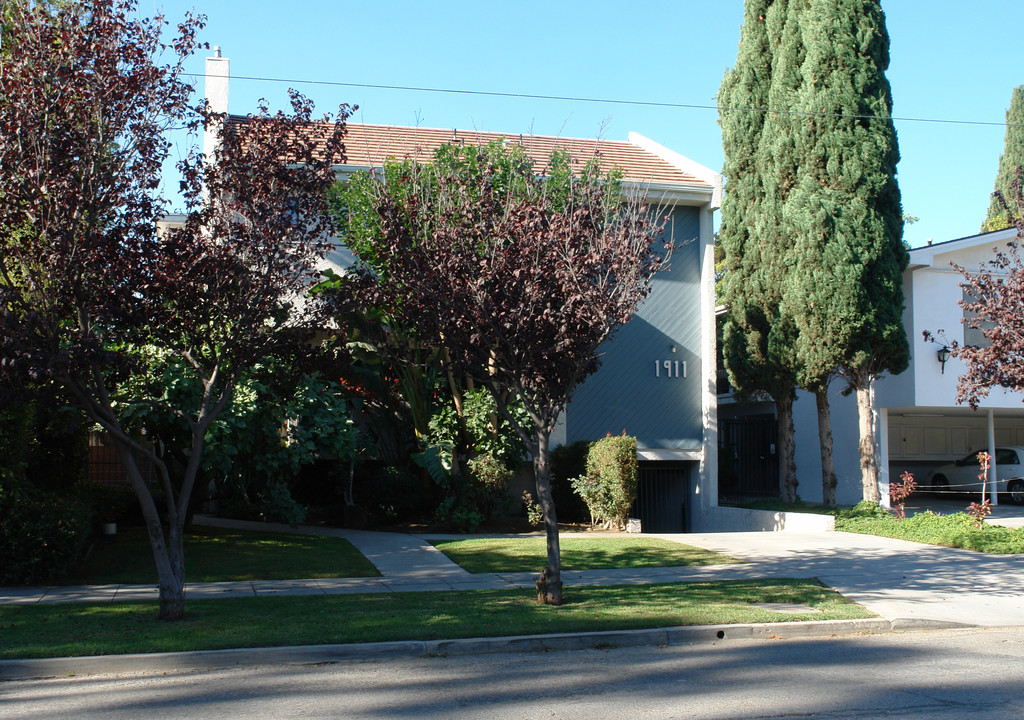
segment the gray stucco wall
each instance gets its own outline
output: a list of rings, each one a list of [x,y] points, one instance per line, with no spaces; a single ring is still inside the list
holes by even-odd
[[[699,214],[697,208],[679,207],[673,209],[669,228],[674,243],[681,244],[672,255],[669,269],[655,276],[650,294],[632,320],[602,347],[602,367],[579,387],[566,412],[566,441],[591,440],[622,432],[637,437],[639,448],[699,449],[702,445],[703,430],[701,416],[701,328]]]

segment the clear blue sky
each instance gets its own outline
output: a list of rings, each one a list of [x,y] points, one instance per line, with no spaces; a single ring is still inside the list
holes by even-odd
[[[632,2],[549,0],[431,2],[400,0],[307,2],[202,0],[198,2],[139,0],[142,13],[160,10],[174,23],[193,8],[209,17],[202,37],[231,60],[231,112],[250,113],[261,96],[280,108],[291,84],[315,101],[319,110],[334,110],[341,102],[360,105],[354,121],[623,140],[634,130],[718,172],[722,164],[721,137],[714,109],[549,100],[243,80],[239,77],[270,78],[711,106],[725,70],[734,63],[743,15],[743,0],[639,0]],[[898,170],[905,212],[921,219],[906,229],[905,239],[914,247],[977,233],[987,208],[1005,135],[1005,114],[1013,87],[1024,83],[1020,38],[1024,25],[1024,1],[982,0],[975,2],[891,0],[883,3],[891,42],[890,80],[896,118],[1001,123],[995,126],[898,120],[896,124],[902,158]],[[203,73],[202,56],[192,62],[194,72]]]

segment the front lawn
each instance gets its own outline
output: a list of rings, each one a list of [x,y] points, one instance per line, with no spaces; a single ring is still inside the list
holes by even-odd
[[[176,623],[158,620],[156,603],[28,605],[0,606],[0,659],[202,650],[230,648],[498,636],[693,625],[845,619],[871,617],[864,609],[812,580],[772,579],[632,586],[566,587],[566,604],[557,607],[536,604],[535,594],[521,590],[478,590],[474,591],[316,596],[290,596],[186,601],[186,618]],[[757,607],[752,603],[796,603],[817,610],[790,614]]]
[[[371,577],[380,575],[375,567],[349,542],[341,538],[319,537],[226,529],[196,526],[188,529],[185,544],[186,582],[303,579],[341,577]],[[64,580],[64,584],[150,584],[158,581],[151,550],[145,528],[130,528],[110,537],[99,538],[85,563]]]
[[[714,552],[658,538],[644,537],[568,537],[563,535],[560,539],[562,570],[599,570],[621,568],[696,566],[737,563],[742,561]],[[434,545],[460,566],[472,573],[518,572],[535,570],[546,564],[546,542],[544,537],[527,537],[523,538],[481,538],[447,541],[434,541]]]

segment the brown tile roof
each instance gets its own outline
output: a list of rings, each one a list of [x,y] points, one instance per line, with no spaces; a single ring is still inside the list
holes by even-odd
[[[676,185],[703,188],[712,188],[709,183],[686,172],[658,156],[630,142],[458,130],[348,123],[345,141],[346,165],[360,167],[380,167],[385,161],[410,159],[429,163],[436,148],[446,143],[457,142],[473,144],[485,144],[495,141],[520,143],[538,168],[546,167],[555,148],[566,149],[575,162],[584,163],[596,156],[604,169],[618,168],[623,172],[624,180],[643,183]],[[232,116],[230,122],[241,122],[244,118]]]

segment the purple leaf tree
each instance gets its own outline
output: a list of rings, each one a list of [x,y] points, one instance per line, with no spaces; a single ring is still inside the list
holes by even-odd
[[[183,530],[209,426],[229,401],[237,377],[259,359],[289,347],[304,351],[303,337],[323,319],[318,304],[303,298],[328,247],[329,217],[324,196],[341,156],[345,109],[338,121],[312,123],[310,103],[294,94],[292,113],[271,115],[263,107],[256,115],[227,122],[204,107],[190,108],[191,87],[184,79],[183,61],[195,50],[202,18],[187,17],[168,42],[163,18],[139,19],[135,0],[92,0],[86,3],[8,3],[0,67],[0,373],[9,382],[27,377],[60,383],[111,437],[142,507],[159,577],[160,617],[173,620],[184,616]],[[162,165],[169,153],[166,130],[184,126],[196,131],[206,126],[219,128],[221,143],[216,159],[194,154],[179,163],[187,212],[181,228],[157,231],[167,206],[159,191]],[[189,427],[188,463],[182,476],[170,473],[162,449],[134,430],[130,419],[142,410],[163,412]],[[192,389],[187,402],[170,400],[153,380],[172,367],[181,369]],[[147,460],[156,477],[148,482],[140,470]]]
[[[558,154],[540,174],[516,147],[442,147],[431,166],[405,163],[380,175],[387,179],[372,186],[379,230],[362,252],[373,261],[363,266],[369,304],[389,309],[401,321],[445,348],[455,368],[490,390],[502,415],[513,425],[532,460],[547,539],[547,565],[538,582],[539,601],[558,605],[562,600],[558,527],[550,482],[549,438],[576,387],[599,368],[599,347],[631,316],[650,290],[650,281],[668,254],[658,243],[664,226],[639,198],[620,197],[615,181],[605,182],[594,162],[573,174],[568,156]],[[532,422],[522,426],[507,408],[518,398]]]

